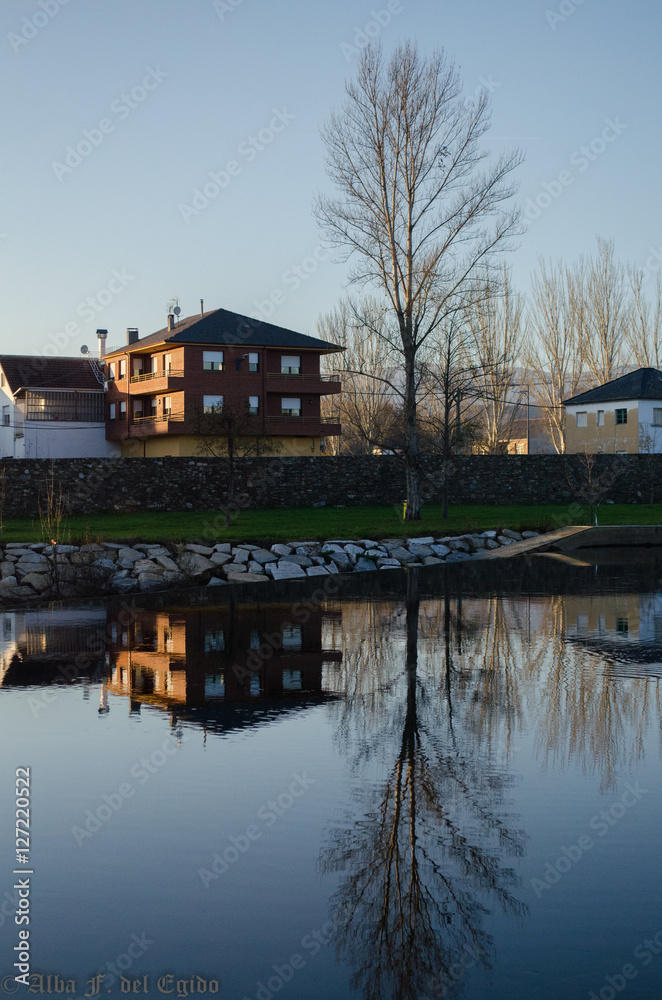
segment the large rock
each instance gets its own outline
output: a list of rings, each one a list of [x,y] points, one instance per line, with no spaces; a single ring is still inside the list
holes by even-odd
[[[343,549],[338,549],[338,551],[331,554],[331,559],[342,572],[351,568],[351,561],[349,556]]]
[[[305,578],[307,574],[305,570],[298,564],[289,562],[276,564],[272,563],[265,565],[265,572],[275,580],[279,580],[301,578]]]
[[[359,557],[356,562],[354,569],[355,572],[374,571],[377,569],[375,563],[371,560],[364,557]]]
[[[256,583],[265,582],[269,579],[265,575],[246,572],[245,574],[229,573],[226,580],[230,583]]]
[[[16,588],[18,585],[18,581],[16,576],[11,575],[4,577],[0,581],[0,588],[8,588],[6,589]]]
[[[446,545],[440,543],[436,543],[429,546],[432,550],[433,554],[440,558],[444,558],[449,555],[452,550]]]
[[[416,562],[417,559],[416,555],[403,546],[390,549],[390,557],[396,559],[401,563],[407,564]]]
[[[290,555],[292,553],[292,549],[290,546],[280,543],[276,543],[271,546],[271,552],[276,554],[278,556]]]
[[[138,586],[141,592],[163,589],[165,585],[165,581],[162,577],[147,573],[141,573],[138,577]]]
[[[140,559],[144,559],[144,553],[136,549],[128,547],[123,547],[118,552],[118,559],[127,562],[133,563]]]
[[[15,574],[15,564],[11,561],[7,560],[0,563],[0,575],[3,579],[9,577],[13,577]]]
[[[448,548],[455,552],[471,553],[471,546],[465,539],[459,538],[450,538],[447,543]]]
[[[410,545],[424,546],[431,545],[435,540],[433,536],[420,536],[422,537],[410,538]]]
[[[194,544],[193,543],[185,545],[185,551],[188,552],[204,556],[210,556],[214,549],[213,547],[205,546],[198,544]]]
[[[233,558],[231,552],[219,551],[215,551],[210,557],[211,561],[218,566],[222,566],[227,563],[232,561]]]
[[[291,554],[281,557],[280,564],[287,563],[292,563],[304,567],[308,567],[312,565],[312,560],[309,556],[302,555]]]
[[[187,550],[180,555],[177,561],[178,566],[187,576],[194,577],[201,576],[208,570],[214,570],[218,565],[203,555]]]
[[[163,572],[163,568],[155,562],[149,559],[144,559],[136,562],[134,565],[134,571],[136,575],[147,574],[161,576]],[[177,568],[175,564],[175,569]]]
[[[223,571],[228,575],[235,574],[233,575],[246,573],[248,571],[247,564],[243,563],[232,562],[230,563],[226,563],[223,567]]]
[[[160,554],[156,556],[152,555],[152,560],[154,561],[165,570],[172,572],[177,572],[178,570],[177,564],[174,561],[169,555]]]
[[[313,565],[306,568],[306,574],[309,576],[319,576],[328,575],[329,571],[326,567],[319,565]]]
[[[232,553],[233,557],[233,561],[236,563],[248,563],[250,556],[250,551],[246,549],[234,548]]]
[[[23,577],[21,582],[23,586],[29,586],[39,593],[49,588],[50,586],[50,579],[46,574],[30,573]]]
[[[344,546],[344,550],[347,554],[351,555],[362,556],[365,551],[363,547],[354,543],[351,543]]]
[[[509,537],[502,534],[502,535],[497,536],[497,542],[502,546],[506,546],[510,545],[515,544],[515,540]]]
[[[501,535],[507,537],[514,541],[522,541],[522,534],[512,529],[506,529],[508,528],[502,530]]]
[[[419,558],[429,557],[433,555],[433,550],[431,546],[426,544],[420,544],[416,541],[411,541],[409,545],[409,550]]]
[[[270,562],[277,561],[278,556],[274,553],[262,548],[257,548],[252,550],[251,557],[253,561],[263,565]]]

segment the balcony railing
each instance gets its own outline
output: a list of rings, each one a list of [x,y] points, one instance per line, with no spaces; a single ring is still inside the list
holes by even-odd
[[[152,422],[156,423],[170,421],[185,421],[185,414],[182,412],[177,412],[175,413],[168,413],[160,415],[134,416],[130,419],[132,424],[143,424],[148,422]]]
[[[154,372],[149,372],[137,374],[133,374],[130,379],[131,383],[143,382],[149,380],[170,377],[184,377],[184,371],[182,370],[170,368],[170,369],[161,370]]]
[[[280,373],[272,373],[268,372],[266,375],[266,380],[282,380],[286,381],[295,380],[331,382],[340,382],[340,377],[332,375],[324,375],[317,373],[300,373],[296,374]]]
[[[311,417],[283,415],[272,415],[267,417],[267,425],[284,422],[298,425],[321,424],[339,424],[340,420],[339,415],[333,416],[313,416]]]

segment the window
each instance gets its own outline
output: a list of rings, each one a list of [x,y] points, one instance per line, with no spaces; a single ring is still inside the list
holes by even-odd
[[[149,403],[150,409],[150,416],[154,418],[157,414],[157,397],[150,397]]]
[[[159,369],[159,361],[158,356],[152,356],[150,360],[150,371],[153,373],[157,373]]]
[[[203,351],[203,370],[209,370],[222,371],[224,366],[224,352],[220,351]]]
[[[168,374],[170,373],[172,366],[172,354],[164,354],[163,357],[163,368],[165,373]]]
[[[249,396],[249,414],[253,415],[257,415],[259,412],[259,396]]]
[[[616,621],[616,632],[623,634],[627,634],[629,631],[629,621],[627,617],[619,617]]]
[[[301,414],[301,399],[299,398],[281,397],[281,415],[299,417]]]
[[[116,362],[111,362],[108,366],[108,381],[114,381],[116,377]]]
[[[623,425],[627,424],[627,420],[628,412],[626,408],[615,409],[615,421],[616,425]]]
[[[127,405],[126,401],[120,401],[119,420],[126,420],[127,414]]]
[[[75,421],[104,423],[104,395],[102,391],[96,392],[27,391],[27,419],[37,421]]]
[[[115,403],[111,403],[109,407],[109,420],[114,421],[116,418],[116,405]]]
[[[302,675],[300,670],[283,669],[283,691],[298,691],[302,690]]]
[[[170,416],[172,409],[172,397],[163,397],[163,412],[164,416]]]
[[[208,413],[221,412],[223,405],[223,395],[203,395],[203,407],[204,413]]]
[[[143,362],[141,358],[135,358],[132,360],[133,370],[133,378],[138,377],[142,375],[143,371]]]
[[[10,407],[7,405],[2,407],[2,422],[3,426],[10,426]]]
[[[302,646],[302,630],[300,626],[295,626],[285,625],[282,629],[282,649],[291,651],[294,650],[301,650]]]
[[[126,374],[126,360],[122,359],[118,361],[118,379],[123,379]]]
[[[300,356],[295,356],[281,355],[281,373],[284,374],[296,375],[300,374]]]
[[[138,399],[133,401],[133,415],[134,419],[139,419],[143,417],[143,399]]]
[[[576,412],[576,427],[587,427],[587,411]]]
[[[259,355],[256,351],[256,353],[249,353],[248,358],[249,367],[249,371],[253,372],[257,372],[259,369]]]
[[[226,647],[224,633],[223,629],[206,629],[204,639],[204,650],[205,654],[224,651]]]
[[[653,426],[662,426],[662,408],[653,408]]]
[[[598,410],[597,413],[597,426],[599,427],[604,426],[604,410]]]

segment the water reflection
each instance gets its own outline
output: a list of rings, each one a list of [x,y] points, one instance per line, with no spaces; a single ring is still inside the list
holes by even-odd
[[[462,987],[465,974],[474,964],[489,966],[494,956],[494,941],[482,924],[491,904],[522,920],[527,910],[517,895],[518,878],[506,859],[521,855],[526,839],[519,818],[508,814],[508,791],[514,778],[471,738],[471,730],[454,725],[455,701],[473,700],[475,694],[450,679],[453,668],[451,648],[463,635],[457,604],[452,610],[448,593],[443,603],[444,651],[428,642],[423,669],[419,671],[419,634],[431,638],[429,627],[435,616],[432,606],[421,608],[415,574],[411,574],[408,598],[390,617],[377,607],[368,609],[372,620],[368,634],[381,636],[368,652],[355,646],[342,657],[345,670],[355,676],[355,687],[342,708],[341,737],[355,775],[354,809],[332,828],[321,856],[321,871],[343,873],[341,883],[331,902],[337,952],[355,968],[352,983],[369,1000],[442,996]],[[376,757],[380,758],[381,779],[371,779]]]

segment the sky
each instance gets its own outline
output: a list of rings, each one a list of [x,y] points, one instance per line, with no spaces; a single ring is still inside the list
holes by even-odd
[[[662,142],[659,123],[659,45],[662,11],[658,0],[392,0],[337,0],[325,4],[288,0],[3,0],[0,7],[1,85],[0,228],[0,352],[77,355],[83,343],[94,349],[96,327],[109,329],[108,347],[124,344],[126,327],[138,327],[143,337],[165,326],[168,303],[177,297],[183,316],[219,306],[314,336],[317,320],[347,292],[347,266],[327,251],[311,210],[316,193],[330,192],[320,131],[331,110],[342,105],[345,81],[355,75],[359,52],[370,37],[388,51],[407,38],[416,41],[425,54],[442,47],[459,69],[468,98],[484,86],[492,96],[491,149],[519,146],[526,157],[516,174],[528,228],[509,257],[516,285],[525,291],[539,255],[571,261],[594,250],[596,235],[614,239],[618,258],[648,267],[652,280],[662,261],[662,203],[658,195]]]

